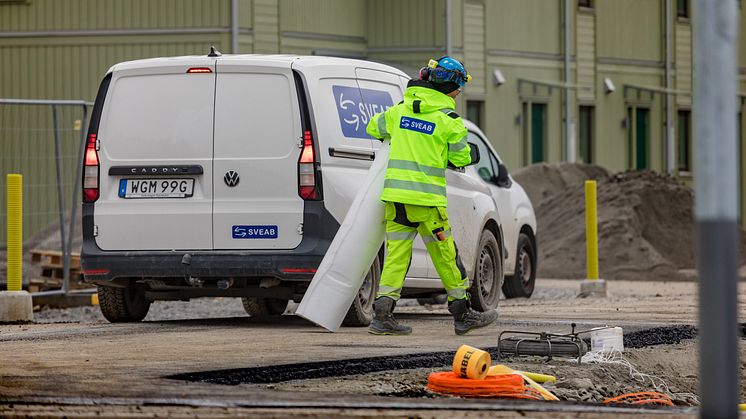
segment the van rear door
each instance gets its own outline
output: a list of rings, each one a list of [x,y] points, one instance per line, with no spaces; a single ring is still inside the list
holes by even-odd
[[[96,244],[103,250],[151,250],[210,249],[212,245],[212,155],[215,76],[214,60],[204,57],[190,57],[181,59],[143,61],[124,64],[114,71],[101,117],[98,134],[100,167],[100,198],[95,202],[94,222],[97,233]]]
[[[299,195],[298,163],[302,138],[301,116],[295,84],[289,61],[265,60],[259,58],[248,60],[244,58],[218,58],[215,99],[214,168],[213,235],[214,249],[293,249],[301,243],[304,202]]]

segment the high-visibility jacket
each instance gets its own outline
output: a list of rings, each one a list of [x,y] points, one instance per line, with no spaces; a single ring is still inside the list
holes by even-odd
[[[454,99],[432,88],[428,82],[414,80],[410,81],[402,102],[373,117],[367,126],[366,132],[375,138],[384,139],[390,138],[390,153],[381,200],[391,202],[432,207],[446,207],[446,170],[449,160],[454,166],[461,167],[471,163],[470,148],[467,142],[467,131],[460,116],[454,111],[455,105]]]

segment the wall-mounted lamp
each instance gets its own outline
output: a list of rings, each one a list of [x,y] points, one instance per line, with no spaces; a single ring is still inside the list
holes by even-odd
[[[611,79],[609,78],[604,78],[603,83],[604,88],[604,92],[607,94],[611,93],[615,91],[615,87]]]
[[[626,117],[622,119],[621,124],[621,128],[623,129],[627,129],[629,126],[629,119]]]
[[[507,81],[506,80],[502,72],[498,69],[494,69],[493,74],[493,79],[495,86],[499,86],[505,83]]]
[[[521,114],[517,114],[519,115],[516,115],[514,120],[515,124],[515,125],[519,126],[522,125],[523,121],[523,118]]]

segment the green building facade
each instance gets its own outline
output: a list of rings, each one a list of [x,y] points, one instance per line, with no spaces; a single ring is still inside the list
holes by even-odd
[[[691,9],[688,0],[58,0],[0,0],[0,98],[57,99],[93,99],[99,82],[108,67],[117,62],[149,57],[206,54],[212,44],[224,53],[277,53],[327,55],[366,59],[394,65],[412,75],[431,58],[436,58],[448,52],[463,61],[474,79],[458,99],[459,112],[480,125],[511,169],[537,162],[581,161],[599,164],[613,170],[639,168],[671,173],[689,181],[693,172],[691,113],[693,60]],[[739,87],[746,93],[746,41],[741,29]],[[741,161],[745,161],[746,151],[741,146]]]

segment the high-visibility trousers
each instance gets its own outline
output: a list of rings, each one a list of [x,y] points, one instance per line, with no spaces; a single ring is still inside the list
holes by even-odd
[[[419,232],[447,293],[449,301],[466,298],[469,280],[463,267],[458,258],[445,207],[429,207],[389,202],[385,204],[387,253],[378,290],[377,297],[386,296],[396,300],[400,298],[402,286],[411,262],[413,241]]]

